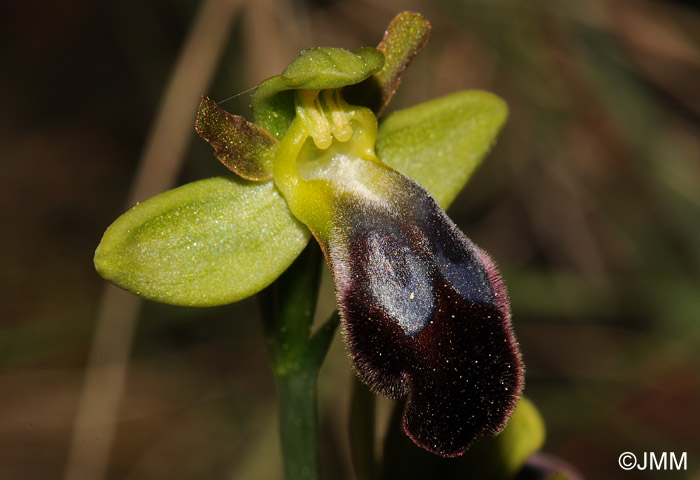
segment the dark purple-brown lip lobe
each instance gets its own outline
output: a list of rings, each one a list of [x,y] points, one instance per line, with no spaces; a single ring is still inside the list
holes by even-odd
[[[392,209],[350,206],[344,213],[347,231],[330,239],[327,248],[332,269],[349,352],[359,376],[374,389],[396,400],[409,396],[404,418],[404,430],[419,446],[442,456],[457,456],[465,452],[477,437],[496,434],[504,427],[514,408],[522,388],[523,368],[517,342],[512,330],[509,304],[505,287],[493,261],[458,229],[427,192],[408,179],[408,193]]]

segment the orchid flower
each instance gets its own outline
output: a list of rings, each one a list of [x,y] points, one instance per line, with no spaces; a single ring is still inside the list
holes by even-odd
[[[507,114],[506,106],[498,97],[483,91],[464,91],[377,119],[397,87],[402,72],[428,38],[429,26],[420,15],[405,13],[395,19],[378,48],[364,47],[352,52],[338,48],[314,48],[305,51],[279,75],[263,81],[252,96],[253,122],[226,112],[204,96],[196,123],[198,133],[214,147],[217,158],[237,175],[197,181],[165,193],[134,207],[108,228],[94,259],[100,275],[141,297],[178,305],[209,306],[231,303],[258,293],[287,269],[313,236],[323,251],[333,279],[347,349],[359,378],[373,389],[395,400],[408,399],[403,419],[404,431],[418,445],[443,457],[463,454],[478,437],[501,432],[515,407],[523,386],[523,365],[513,332],[507,291],[493,260],[460,231],[444,211],[490,149]]]

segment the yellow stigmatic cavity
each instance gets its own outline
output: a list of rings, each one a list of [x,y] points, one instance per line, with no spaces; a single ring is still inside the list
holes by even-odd
[[[392,182],[386,180],[397,173],[379,160],[374,151],[377,128],[376,117],[369,109],[348,104],[341,96],[339,89],[323,90],[299,90],[296,94],[296,116],[280,143],[273,162],[274,179],[277,187],[283,194],[295,216],[308,226],[322,243],[327,242],[330,231],[341,219],[340,210],[346,210],[349,204],[381,202],[388,196]]]

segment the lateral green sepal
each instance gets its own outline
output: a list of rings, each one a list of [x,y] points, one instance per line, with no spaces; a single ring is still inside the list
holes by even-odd
[[[106,231],[96,251],[94,261],[100,275],[119,286],[146,299],[177,305],[202,307],[228,304],[253,295],[271,283],[288,267],[304,248],[310,237],[309,230],[294,218],[272,182],[252,183],[235,176],[224,176],[194,182],[166,192],[137,205],[117,219]]]

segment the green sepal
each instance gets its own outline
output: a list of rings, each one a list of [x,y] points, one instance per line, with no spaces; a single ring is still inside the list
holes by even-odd
[[[118,286],[144,298],[177,305],[202,307],[228,304],[253,295],[271,283],[288,267],[304,248],[310,237],[309,230],[294,218],[272,182],[252,183],[235,176],[226,176],[197,181],[166,192],[137,205],[117,219],[106,231],[96,251],[94,261],[99,274]]]
[[[430,23],[420,14],[406,11],[397,15],[390,23],[381,42],[377,48],[385,55],[385,63],[383,68],[363,82],[349,88],[345,95],[350,103],[367,106],[379,115],[392,98],[400,83],[402,74],[415,57],[422,49],[428,40],[431,29]]]
[[[376,145],[376,152],[379,159],[420,184],[428,190],[443,208],[449,206],[491,149],[507,117],[508,110],[504,101],[495,95],[484,91],[470,90],[455,93],[390,114],[380,121]]]
[[[395,17],[388,27],[383,38],[377,48],[385,54],[386,61],[382,70],[374,75],[382,89],[381,101],[378,111],[380,112],[388,104],[399,85],[402,74],[414,58],[422,49],[429,39],[431,27],[429,23],[421,14],[410,12],[402,12]]]
[[[269,132],[253,123],[248,122],[242,116],[232,115],[219,107],[216,102],[203,95],[196,118],[195,126],[197,133],[214,148],[216,157],[228,168],[247,180],[256,181],[266,181],[272,179],[272,161],[278,142]]]
[[[251,105],[254,115],[255,123],[272,133],[279,141],[295,117],[294,90],[303,89],[316,90],[338,88],[361,82],[373,74],[381,70],[384,64],[384,55],[374,47],[363,47],[353,52],[341,48],[327,47],[318,47],[305,50],[287,67],[281,75],[271,77],[261,83],[257,88],[251,98]]]

